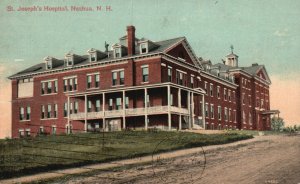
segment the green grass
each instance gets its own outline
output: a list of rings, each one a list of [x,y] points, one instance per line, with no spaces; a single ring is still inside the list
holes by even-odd
[[[212,134],[208,135],[184,132],[171,132],[159,131],[155,132],[135,131],[123,131],[121,132],[93,133],[53,136],[45,136],[32,138],[8,140],[0,140],[0,178],[7,178],[57,169],[80,166],[88,164],[105,162],[115,160],[147,155],[154,153],[163,152],[179,149],[218,144],[223,144],[253,137],[249,135],[233,133],[217,134]]]

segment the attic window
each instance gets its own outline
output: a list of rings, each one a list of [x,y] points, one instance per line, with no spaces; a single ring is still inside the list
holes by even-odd
[[[46,63],[47,70],[48,69],[52,69],[52,61],[50,60],[49,59]]]
[[[210,65],[206,65],[206,69],[209,70],[210,70]]]
[[[121,48],[119,47],[114,49],[115,58],[120,58],[121,56]]]
[[[143,43],[141,44],[140,45],[140,52],[143,53],[148,53],[148,44],[147,43]]]
[[[91,63],[92,62],[96,61],[96,53],[91,53],[90,58]]]
[[[68,57],[67,56],[66,61],[67,66],[72,66],[73,65],[73,61],[72,57]]]

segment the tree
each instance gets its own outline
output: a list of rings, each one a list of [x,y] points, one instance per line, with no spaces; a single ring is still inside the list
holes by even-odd
[[[271,122],[271,126],[272,130],[277,131],[279,131],[283,129],[285,122],[284,124],[283,118],[277,117],[273,116],[275,117],[272,117]]]

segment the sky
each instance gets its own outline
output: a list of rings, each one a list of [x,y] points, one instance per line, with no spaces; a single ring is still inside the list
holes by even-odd
[[[104,50],[104,41],[108,42],[110,46],[126,33],[126,25],[132,25],[136,26],[136,34],[138,38],[145,37],[151,40],[156,41],[177,37],[185,36],[195,52],[197,56],[210,60],[214,63],[220,62],[230,51],[230,45],[234,45],[234,51],[239,57],[239,66],[248,66],[254,63],[264,64],[272,81],[271,90],[271,108],[280,110],[282,116],[288,125],[300,123],[300,81],[299,66],[300,36],[300,1],[296,0],[190,0],[183,1],[179,0],[90,0],[0,0],[0,109],[2,113],[0,120],[0,136],[6,136],[9,129],[10,105],[10,84],[7,76],[43,61],[43,57],[50,56],[62,59],[68,51],[79,54],[86,54],[87,49],[94,48]],[[11,6],[16,10],[20,7],[32,7],[34,6],[43,9],[47,7],[62,7],[81,6],[92,7],[95,11],[89,12],[70,11],[64,12],[34,11],[30,12],[14,11],[7,11]],[[97,5],[102,7],[102,11],[96,11]],[[105,11],[107,5],[111,11]]]

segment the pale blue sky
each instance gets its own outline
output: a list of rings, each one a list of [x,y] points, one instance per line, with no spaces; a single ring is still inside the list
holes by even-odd
[[[300,31],[300,1],[296,0],[168,0],[135,0],[131,1],[117,0],[0,0],[0,66],[8,70],[0,71],[1,77],[5,77],[24,68],[40,62],[48,55],[61,58],[69,51],[79,54],[85,54],[90,47],[104,50],[104,40],[111,44],[117,42],[118,38],[126,34],[126,25],[133,24],[136,28],[137,37],[145,37],[151,40],[156,41],[182,36],[186,37],[197,55],[206,59],[210,59],[215,63],[220,61],[230,51],[229,46],[233,44],[236,52],[240,57],[240,65],[245,66],[255,62],[265,64],[270,75],[278,74],[284,77],[287,72],[299,72],[299,63],[300,39],[299,35]],[[18,9],[18,5],[25,6],[69,6],[74,5],[79,6],[83,5],[92,7],[109,5],[113,8],[111,12],[25,12],[7,12],[6,8],[9,4]]]

